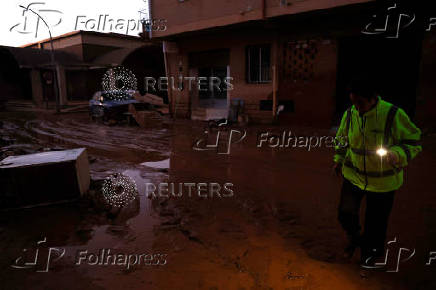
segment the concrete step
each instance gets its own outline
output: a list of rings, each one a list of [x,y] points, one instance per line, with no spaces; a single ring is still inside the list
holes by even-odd
[[[7,108],[11,108],[15,107],[20,108],[34,108],[37,106],[31,101],[25,101],[13,100],[9,100],[11,101],[7,101],[5,104]]]
[[[191,119],[194,120],[201,120],[205,121],[212,120],[227,118],[228,116],[228,110],[225,108],[194,108],[191,114]]]

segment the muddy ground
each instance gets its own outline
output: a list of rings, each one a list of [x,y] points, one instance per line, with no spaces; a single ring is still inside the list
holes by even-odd
[[[91,122],[85,113],[46,115],[25,112],[1,114],[2,156],[68,148],[86,147],[90,156],[92,181],[90,195],[76,202],[46,207],[4,211],[0,212],[0,240],[2,252],[0,260],[0,289],[436,289],[436,261],[426,266],[431,252],[436,250],[436,188],[433,168],[436,161],[436,136],[428,133],[424,138],[424,151],[408,168],[404,186],[397,194],[389,225],[388,241],[392,241],[386,271],[371,271],[362,278],[357,254],[350,263],[341,258],[345,238],[336,218],[341,180],[333,175],[331,169],[332,149],[323,147],[309,151],[305,148],[256,148],[257,134],[263,131],[291,130],[298,135],[328,135],[326,131],[307,128],[251,126],[244,128],[248,135],[243,141],[232,145],[230,154],[222,154],[227,148],[221,144],[219,150],[199,151],[193,150],[194,141],[204,137],[205,123],[178,120],[174,123],[168,120],[159,128],[147,129],[120,124],[112,126]],[[135,179],[140,196],[128,206],[119,211],[101,204],[95,197],[100,193],[102,179],[115,172],[123,173]],[[182,197],[147,197],[145,184],[162,182],[177,183],[232,183],[233,196],[200,197],[195,194],[189,196],[185,187]],[[152,254],[161,256],[160,265],[124,265],[122,259],[118,265],[76,265],[80,252],[99,253],[103,248],[119,254]],[[60,260],[52,259],[47,272],[40,272],[46,264],[27,269],[11,268],[17,258],[36,250],[36,242],[47,238],[41,245],[41,257],[47,257],[49,247],[65,249],[65,254]],[[215,140],[216,128],[210,132],[209,141]],[[399,248],[407,248],[402,254],[397,264]],[[403,262],[414,249],[416,253],[408,260]]]

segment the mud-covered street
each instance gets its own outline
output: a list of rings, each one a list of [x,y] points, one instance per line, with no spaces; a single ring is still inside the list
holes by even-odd
[[[2,289],[277,289],[434,289],[436,264],[426,265],[431,251],[436,251],[436,205],[433,167],[436,160],[436,135],[427,133],[423,140],[424,151],[408,168],[404,187],[397,192],[391,217],[387,241],[391,241],[387,272],[371,271],[363,277],[356,257],[350,262],[343,261],[342,253],[346,238],[337,221],[337,210],[341,180],[332,173],[332,149],[323,147],[309,150],[302,148],[256,148],[258,132],[290,130],[301,135],[328,135],[327,131],[306,128],[246,126],[247,138],[237,144],[232,144],[230,154],[218,154],[213,150],[199,151],[193,149],[193,143],[204,135],[205,122],[167,119],[159,128],[148,129],[124,125],[109,126],[91,121],[86,113],[56,115],[28,113],[2,113],[1,137],[9,144],[2,144],[2,157],[45,151],[83,147],[88,149],[92,182],[89,194],[77,201],[41,207],[2,211],[0,217]],[[126,207],[119,209],[108,208],[98,199],[103,179],[116,172],[130,176],[137,184],[139,196]],[[37,248],[36,243],[46,238],[46,243],[41,253],[52,247],[65,249],[65,257],[50,263],[48,272],[38,272],[33,269],[15,269],[10,267],[26,248],[30,252]],[[115,253],[160,255],[161,262],[137,265],[93,263],[81,258],[85,252],[100,255],[103,248]],[[209,195],[188,194],[187,187],[178,188],[185,183],[231,184],[232,194],[217,193]],[[147,194],[149,183],[173,183],[180,196],[165,197]],[[398,256],[399,248],[415,249],[414,256],[404,262],[409,255]]]

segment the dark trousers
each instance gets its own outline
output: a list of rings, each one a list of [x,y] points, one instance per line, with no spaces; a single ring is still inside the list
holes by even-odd
[[[344,178],[341,194],[338,217],[339,221],[346,232],[351,242],[361,247],[362,257],[377,256],[383,255],[389,216],[392,208],[395,191],[387,192],[372,192],[362,190]],[[364,231],[362,237],[360,234],[360,223],[359,219],[361,202],[364,196],[366,196],[366,207]]]

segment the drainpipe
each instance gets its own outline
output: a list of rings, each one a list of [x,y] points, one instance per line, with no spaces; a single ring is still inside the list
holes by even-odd
[[[152,0],[148,0],[148,8],[149,20],[153,21],[152,12]],[[149,35],[149,39],[152,39],[152,30],[150,27]]]
[[[262,19],[266,19],[266,0],[261,0],[262,2]]]
[[[169,80],[170,77],[170,68],[168,58],[167,50],[167,46],[166,41],[163,41],[162,46],[164,56],[165,72]],[[168,93],[169,109],[170,113],[174,119],[174,121],[176,117],[174,114],[173,109],[173,105],[174,105],[173,101],[172,86],[170,89],[168,84]]]
[[[276,116],[277,98],[276,92],[277,82],[276,74],[277,68],[276,70],[276,65],[273,65],[272,67],[273,81],[272,85],[273,89],[273,103],[272,108],[273,118],[275,121]]]
[[[272,84],[273,90],[273,119],[275,120],[277,117],[277,108],[278,102],[277,98],[278,84],[279,81],[278,76],[278,70],[279,66],[278,57],[278,37],[276,33],[274,37],[273,48],[273,62],[272,71],[273,77],[272,75],[273,80]]]

